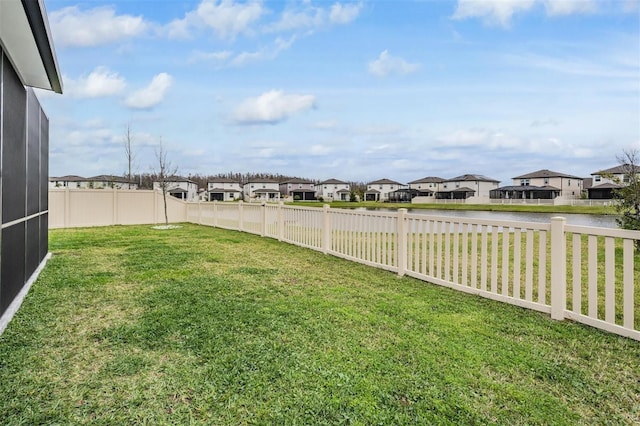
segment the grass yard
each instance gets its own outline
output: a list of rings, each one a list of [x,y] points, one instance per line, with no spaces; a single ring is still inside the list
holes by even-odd
[[[545,315],[458,292],[254,235],[186,224],[181,229],[154,230],[147,226],[57,230],[50,233],[51,260],[0,340],[0,424],[302,424],[528,424],[636,424],[640,423],[640,343],[573,323],[552,321]]]
[[[286,205],[317,207],[321,207],[325,204],[329,204],[333,208],[359,208],[361,207],[374,209],[378,208],[393,209],[403,208],[410,209],[462,210],[469,211],[493,211],[516,212],[555,213],[592,214],[605,215],[613,215],[617,214],[615,207],[611,206],[581,206],[559,205],[511,204],[466,204],[462,203],[458,204],[439,203],[431,204],[395,203],[366,201],[358,202],[336,201],[328,203],[315,201],[307,201],[299,202],[287,202]]]

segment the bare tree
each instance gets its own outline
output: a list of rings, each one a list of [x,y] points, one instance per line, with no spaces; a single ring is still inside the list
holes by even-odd
[[[157,165],[156,178],[162,191],[164,207],[165,225],[168,226],[167,197],[169,183],[170,177],[175,177],[178,171],[177,166],[174,166],[167,158],[167,153],[162,143],[161,139],[159,145],[155,153],[157,161]]]
[[[622,154],[616,157],[623,171],[623,180],[615,182],[622,186],[614,191],[614,196],[619,202],[615,205],[620,216],[617,220],[618,226],[623,229],[640,230],[640,152],[636,149],[624,150]],[[640,249],[640,241],[638,241],[635,246]]]
[[[124,148],[128,166],[127,178],[128,184],[129,189],[131,189],[132,177],[132,166],[135,159],[135,153],[133,152],[132,141],[131,128],[131,124],[127,123],[125,130],[124,143]]]

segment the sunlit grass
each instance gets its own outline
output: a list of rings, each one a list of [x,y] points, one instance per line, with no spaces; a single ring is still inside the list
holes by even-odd
[[[572,323],[552,321],[545,315],[468,295],[257,236],[187,224],[179,229],[159,231],[142,226],[51,231],[50,248],[54,255],[0,341],[0,418],[3,424],[531,424],[632,424],[640,421],[640,343]]]

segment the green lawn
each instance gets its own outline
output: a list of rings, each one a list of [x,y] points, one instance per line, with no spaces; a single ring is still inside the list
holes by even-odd
[[[253,235],[187,224],[178,229],[160,231],[147,226],[57,230],[50,233],[52,258],[0,340],[0,424],[365,424],[637,424],[640,420],[640,343],[568,322],[554,322],[545,315],[458,292]]]

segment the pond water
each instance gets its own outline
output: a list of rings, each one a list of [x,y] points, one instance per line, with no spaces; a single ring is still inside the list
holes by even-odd
[[[474,211],[434,209],[414,209],[408,208],[408,211],[413,214],[421,214],[439,216],[445,216],[495,220],[516,221],[549,223],[551,218],[558,216],[566,218],[567,224],[583,226],[613,228],[617,228],[616,217],[612,215],[573,214],[563,213],[542,213],[520,212]],[[395,209],[377,208],[362,208],[355,208],[359,210],[395,211]]]

